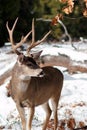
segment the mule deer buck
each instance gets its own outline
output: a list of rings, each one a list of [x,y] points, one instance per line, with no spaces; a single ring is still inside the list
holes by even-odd
[[[18,58],[16,63],[14,66],[12,73],[12,78],[10,83],[11,87],[11,95],[16,104],[17,109],[20,115],[22,124],[22,129],[25,130],[31,130],[32,125],[32,121],[35,110],[35,107],[39,105],[42,105],[46,113],[46,119],[44,123],[43,128],[42,130],[46,130],[47,126],[47,124],[51,115],[52,110],[51,109],[49,104],[49,100],[51,100],[53,112],[54,114],[54,130],[58,129],[57,128],[58,119],[57,110],[59,100],[63,84],[63,75],[60,70],[57,69],[52,67],[46,67],[40,68],[35,59],[36,58],[40,56],[40,52],[39,52],[36,54],[31,55],[30,52],[31,49],[38,45],[45,40],[45,39],[50,33],[50,31],[40,40],[36,42],[35,41],[34,21],[33,19],[32,23],[32,30],[23,38],[22,38],[18,44],[15,44],[13,38],[13,34],[18,18],[17,18],[14,23],[12,29],[10,29],[7,22],[6,26],[8,31],[13,50],[18,56]],[[31,44],[26,51],[27,51],[27,55],[25,55],[16,48],[18,48],[23,44],[31,33],[32,31],[32,42]],[[24,107],[28,107],[29,109],[29,114],[26,122]]]

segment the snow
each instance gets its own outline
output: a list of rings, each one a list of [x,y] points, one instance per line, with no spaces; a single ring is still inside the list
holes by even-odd
[[[42,55],[41,53],[42,57],[44,55],[50,54],[51,55],[57,55],[58,57],[58,53],[61,54],[63,54],[71,58],[72,60],[79,61],[83,62],[83,61],[87,60],[87,54],[86,53],[82,53],[86,50],[87,50],[87,45],[84,45],[84,43],[82,47],[81,44],[80,46],[81,50],[83,49],[81,48],[86,48],[85,49],[84,51],[79,51],[76,50],[69,45],[65,45],[61,46],[60,44],[54,46],[53,44],[49,46],[49,44],[44,44],[46,45],[43,44],[39,46],[41,47],[40,48],[38,47],[34,48],[37,50],[39,49],[43,50]],[[61,48],[62,46],[62,50]],[[78,46],[78,43],[77,44]],[[84,47],[83,46],[86,46]]]
[[[11,110],[13,110],[15,106],[15,104],[12,99],[13,98],[8,98],[7,100],[7,92],[6,87],[5,87],[7,83],[3,84],[0,88],[0,105],[1,103],[0,108],[0,117],[3,117],[1,118],[5,120],[3,121],[6,121],[7,116]],[[3,122],[5,123],[7,122],[5,122]]]
[[[0,67],[0,76],[5,73],[5,72],[13,67],[16,61],[17,56],[14,54],[8,55],[10,54],[1,53],[0,56],[0,64],[1,62]]]
[[[74,118],[76,122],[76,126],[74,127],[79,127],[79,121],[84,122],[85,125],[87,125],[87,73],[81,73],[73,74],[71,75],[64,71],[67,68],[62,67],[54,66],[59,69],[63,72],[64,76],[64,82],[60,100],[58,108],[58,114],[59,120],[68,119],[73,117]],[[14,130],[19,129],[21,129],[20,120],[20,118],[14,102],[11,97],[7,97],[7,93],[6,86],[9,82],[10,77],[8,77],[6,81],[0,87],[0,127],[3,126],[5,126],[4,130],[10,129]],[[38,49],[43,50],[42,55],[50,54],[51,55],[57,55],[58,57],[58,53],[67,55],[68,56],[73,60],[82,62],[85,60],[87,60],[87,53],[84,51],[77,51],[73,49],[70,45],[61,45],[55,46],[53,45],[43,44],[36,48],[36,52]],[[0,76],[13,67],[16,61],[17,57],[15,54],[7,54],[7,53],[10,49],[11,48],[7,48],[7,49],[3,47],[4,48],[0,48]],[[35,113],[32,125],[33,125],[33,129],[38,130],[40,130],[42,125],[42,123],[45,117],[45,114],[40,105],[38,108],[37,106]],[[67,126],[64,130],[68,130]],[[26,112],[27,114],[27,110],[26,108]],[[50,117],[53,118],[53,116]]]
[[[58,55],[58,53],[67,55],[68,56],[73,60],[78,61],[82,61],[87,60],[87,54],[85,54],[82,52],[77,52],[76,50],[72,50],[67,48],[68,49],[64,48],[61,48],[63,49],[54,47],[49,47],[49,49],[47,48],[46,47],[42,53],[42,55],[48,54],[53,55]]]

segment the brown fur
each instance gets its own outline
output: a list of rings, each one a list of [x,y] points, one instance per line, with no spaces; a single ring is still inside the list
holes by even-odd
[[[35,106],[42,105],[46,113],[46,120],[43,126],[43,130],[46,130],[47,124],[49,120],[51,114],[51,110],[48,102],[50,98],[53,107],[54,117],[54,121],[55,125],[54,126],[54,130],[58,129],[57,128],[57,121],[58,121],[57,109],[60,96],[63,84],[63,75],[60,70],[57,69],[52,67],[45,67],[41,68],[41,69],[44,73],[44,76],[40,77],[35,76],[30,78],[29,80],[22,80],[19,78],[21,74],[25,74],[24,70],[23,69],[24,66],[23,65],[19,65],[19,63],[16,63],[13,70],[11,84],[11,91],[12,97],[16,103],[17,108],[19,112],[21,118],[23,129],[24,130],[31,130],[31,125],[34,113]],[[25,106],[29,108],[30,110],[30,114],[29,116],[28,123],[26,124],[24,112],[24,110],[23,106]],[[27,70],[27,74],[29,75],[30,71],[28,72]],[[36,67],[39,71],[40,68]],[[34,69],[33,74],[35,70],[36,72],[36,69]]]

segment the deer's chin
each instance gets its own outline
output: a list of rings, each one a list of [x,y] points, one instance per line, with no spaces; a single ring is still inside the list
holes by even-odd
[[[22,75],[21,74],[19,78],[22,80],[27,81],[31,79],[31,76],[26,75],[28,76]]]
[[[36,76],[39,77],[44,77],[45,75],[45,73],[43,71],[41,72]]]

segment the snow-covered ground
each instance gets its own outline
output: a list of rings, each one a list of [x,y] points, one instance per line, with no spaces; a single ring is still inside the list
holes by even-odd
[[[62,71],[66,69],[67,68],[60,67],[56,67],[58,68],[63,72],[64,76],[64,80],[63,89],[61,95],[60,101],[59,103],[58,110],[59,124],[62,124],[59,122],[63,121],[65,122],[64,127],[64,130],[71,130],[71,128],[69,128],[69,121],[72,121],[70,125],[73,123],[74,127],[72,128],[75,128],[85,126],[87,125],[87,73],[80,73],[70,75],[68,72]],[[14,101],[10,98],[12,97],[7,97],[6,93],[7,95],[6,85],[9,83],[10,77],[7,77],[6,81],[0,86],[0,128],[2,128],[5,130],[9,130],[7,129],[14,130],[21,130],[20,119],[19,115],[16,108]],[[43,44],[38,47],[36,47],[36,50],[41,49],[43,50],[42,55],[49,54],[54,55],[58,55],[58,53],[65,54],[71,58],[73,60],[78,61],[82,61],[87,60],[87,45],[85,44],[80,44],[82,45],[75,44],[78,46],[79,50],[79,51],[74,50],[70,45],[52,44],[53,45]],[[10,51],[10,47],[2,47],[4,48],[0,48],[0,76],[13,67],[17,58],[18,57],[14,54],[5,54]],[[35,113],[32,125],[34,130],[41,130],[42,123],[45,117],[45,114],[43,110],[40,105],[38,108],[37,106]],[[27,113],[27,108],[26,110],[26,115]],[[50,117],[53,119],[53,116]],[[74,121],[71,120],[74,119]],[[51,130],[51,128],[48,129]],[[63,130],[63,128],[61,129],[62,130]]]

